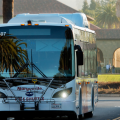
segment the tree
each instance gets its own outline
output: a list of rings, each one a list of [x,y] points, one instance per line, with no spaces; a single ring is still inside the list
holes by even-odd
[[[88,6],[87,0],[85,0],[83,6],[82,11],[83,9],[83,13],[84,12],[89,9],[89,4]]]
[[[96,3],[96,8],[99,8],[101,5],[99,0],[97,0]]]
[[[7,23],[10,19],[14,17],[14,0],[3,0],[3,23]]]
[[[117,9],[116,13],[117,17],[119,17],[120,19],[120,0],[118,0],[116,4],[116,9]]]
[[[18,70],[24,63],[25,65],[25,61],[27,60],[27,51],[21,48],[21,45],[25,45],[27,48],[27,44],[23,42],[21,41],[23,40],[19,40],[14,37],[6,36],[0,36],[0,63],[1,71],[3,72],[5,69],[7,73],[8,69],[11,74],[12,72]]]
[[[91,0],[90,9],[91,10],[95,10],[96,8],[96,1],[95,0]]]
[[[85,0],[83,6],[83,8],[80,12],[86,13],[85,14],[90,16],[94,18],[95,16],[95,10],[98,3],[99,2],[94,1],[96,0],[91,0],[90,8],[87,2],[87,0]]]
[[[113,25],[118,25],[119,24],[119,20],[116,15],[116,5],[112,3],[116,3],[114,1],[110,0],[108,4],[108,1],[105,1],[103,5],[102,3],[102,6],[98,9],[97,9],[96,13],[96,17],[95,18],[97,22],[97,25],[100,25],[105,27],[109,29],[113,28]]]
[[[87,16],[88,15],[92,17],[95,18],[95,10],[87,10],[84,12]]]

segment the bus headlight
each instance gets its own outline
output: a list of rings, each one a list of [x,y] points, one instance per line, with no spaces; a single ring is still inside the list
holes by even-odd
[[[72,92],[72,87],[70,88],[56,92],[53,96],[52,98],[65,98],[69,96]]]
[[[4,93],[0,92],[0,98],[7,98],[7,97]]]
[[[64,92],[60,95],[64,98],[66,98],[67,97],[67,93],[65,92]]]

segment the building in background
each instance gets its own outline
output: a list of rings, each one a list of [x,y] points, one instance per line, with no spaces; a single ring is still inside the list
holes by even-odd
[[[87,16],[88,24],[89,29],[91,29],[91,25],[90,21],[94,21],[94,18],[90,17],[91,16],[85,15]]]
[[[83,4],[84,0],[23,0],[25,1],[19,0],[14,0],[14,15],[16,15],[22,13],[31,13],[35,14],[36,12],[36,14],[43,13],[70,13],[79,12],[80,9],[81,11]],[[2,1],[4,0],[0,0],[0,23],[3,23],[3,16]],[[87,0],[88,2],[89,4],[91,0]]]
[[[111,65],[111,71],[108,73],[112,73],[112,69],[114,65],[115,69],[115,73],[120,73],[120,29],[95,29],[96,34],[97,48],[98,48],[97,51],[98,49],[97,54],[97,62],[101,64],[101,68],[102,72],[100,73],[106,73],[106,66],[107,64]]]
[[[19,0],[14,0],[14,15],[20,14],[23,13],[40,14],[38,13],[73,13],[78,12],[78,11],[58,1],[54,0],[23,0],[25,1]],[[3,12],[2,14],[3,9],[2,2],[4,0],[0,0],[0,23],[3,23]]]

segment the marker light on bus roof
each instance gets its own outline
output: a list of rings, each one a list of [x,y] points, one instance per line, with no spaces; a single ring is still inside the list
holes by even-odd
[[[69,27],[69,25],[64,25],[67,27]]]
[[[28,25],[32,25],[30,19],[28,22]]]
[[[31,24],[29,24],[27,25],[31,26]]]
[[[35,24],[37,26],[40,24]]]
[[[25,24],[21,24],[21,26],[25,26]]]

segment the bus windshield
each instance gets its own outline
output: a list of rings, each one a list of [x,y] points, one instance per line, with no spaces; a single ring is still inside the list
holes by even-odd
[[[11,27],[4,27],[0,28],[0,55],[0,77],[15,77],[19,78],[28,77],[37,77],[41,78],[45,76],[47,77],[62,78],[70,78],[75,76],[74,65],[74,45],[72,33],[71,29],[67,27],[53,26],[13,26]]]

